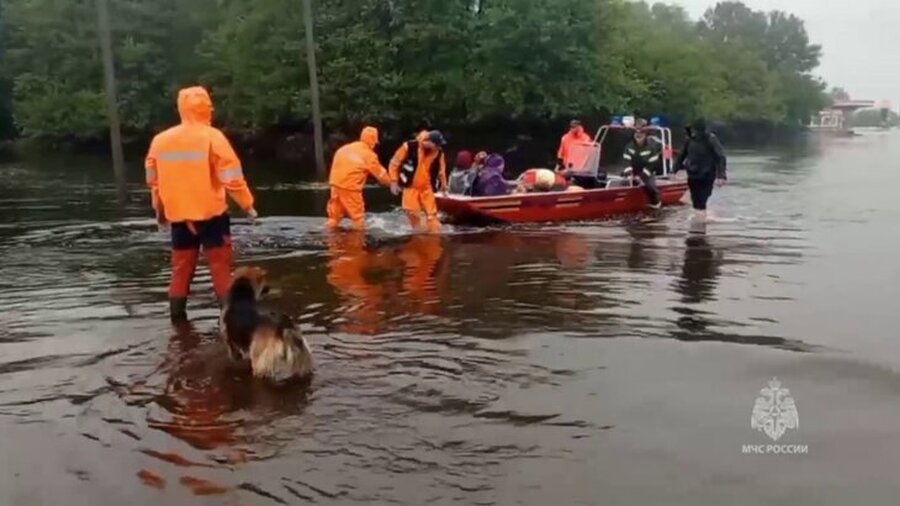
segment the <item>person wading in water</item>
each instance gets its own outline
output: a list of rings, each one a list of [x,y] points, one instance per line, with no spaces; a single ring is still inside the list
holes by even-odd
[[[170,314],[174,323],[187,320],[186,302],[195,273],[201,248],[205,251],[214,289],[221,303],[230,288],[233,256],[230,221],[226,196],[230,196],[253,220],[257,217],[253,196],[243,175],[241,162],[223,133],[212,126],[213,105],[208,92],[203,87],[196,86],[180,90],[177,103],[182,123],[157,135],[153,139],[145,162],[146,182],[151,191],[151,201],[158,223],[170,228],[172,275],[169,288]]]
[[[427,230],[432,233],[440,233],[441,225],[439,220],[435,192],[447,190],[446,158],[443,150],[446,142],[441,132],[435,130],[430,132],[421,132],[415,140],[403,143],[396,152],[390,163],[391,192],[395,195],[402,193],[402,207],[407,214],[411,226],[416,232],[422,228],[422,214],[425,214]]]
[[[707,126],[705,120],[701,118],[692,123],[686,143],[677,160],[674,169],[676,174],[683,169],[687,171],[688,183],[696,220],[705,222],[707,218],[707,203],[715,185],[722,186],[727,179],[727,160],[721,144],[715,135],[707,131]]]

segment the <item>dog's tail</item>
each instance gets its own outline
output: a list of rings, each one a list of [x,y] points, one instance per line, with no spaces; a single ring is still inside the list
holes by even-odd
[[[251,365],[254,376],[277,382],[285,381],[292,378],[305,379],[312,375],[313,371],[312,355],[306,342],[297,329],[288,320],[285,326],[285,319],[281,319],[277,326],[260,328],[255,334],[250,349],[250,355]]]

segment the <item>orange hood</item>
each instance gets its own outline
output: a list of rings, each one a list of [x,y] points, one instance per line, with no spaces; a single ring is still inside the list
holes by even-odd
[[[211,125],[213,109],[212,101],[209,94],[206,89],[200,86],[196,86],[180,90],[178,97],[178,110],[183,124],[194,124]]]
[[[360,140],[364,143],[370,148],[374,150],[377,145],[379,141],[379,133],[376,127],[367,126],[363,129],[361,133]]]
[[[570,132],[568,132],[571,137],[580,137],[586,135],[586,133],[583,127],[584,126],[579,126],[574,129],[575,130],[570,130]]]

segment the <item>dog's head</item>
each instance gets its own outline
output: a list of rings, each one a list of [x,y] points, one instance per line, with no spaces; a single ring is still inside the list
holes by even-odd
[[[232,283],[233,285],[239,282],[247,284],[252,290],[257,301],[269,293],[270,287],[266,279],[267,271],[259,267],[251,266],[246,267],[240,267],[234,271]]]

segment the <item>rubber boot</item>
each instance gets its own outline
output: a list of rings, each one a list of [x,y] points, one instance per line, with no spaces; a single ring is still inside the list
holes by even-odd
[[[186,296],[181,298],[172,298],[169,300],[170,306],[170,318],[173,323],[182,323],[187,322],[187,317],[186,308],[187,300]]]

